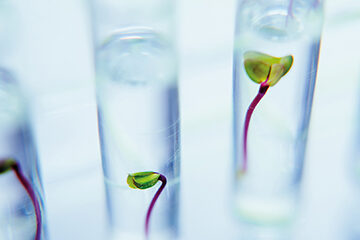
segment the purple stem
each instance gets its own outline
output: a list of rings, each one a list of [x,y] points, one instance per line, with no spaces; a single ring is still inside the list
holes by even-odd
[[[265,82],[261,83],[258,94],[256,96],[252,102],[251,103],[247,111],[244,126],[243,145],[243,163],[242,167],[241,172],[243,175],[247,170],[247,142],[248,130],[251,117],[253,112],[255,108],[268,90],[269,86],[267,83],[268,78]]]
[[[288,20],[289,16],[293,17],[293,1],[295,0],[290,0],[290,2],[288,6],[288,11],[287,9],[288,13],[286,17],[286,27],[288,24]]]
[[[147,212],[145,223],[145,233],[146,239],[148,239],[149,233],[149,222],[152,211],[155,204],[161,193],[165,187],[167,182],[167,180],[165,176],[161,174],[160,173],[159,181],[163,182],[162,183],[162,184],[159,189],[158,189],[151,202]]]
[[[35,240],[40,240],[41,234],[41,230],[42,222],[41,215],[40,206],[35,193],[31,185],[27,179],[25,177],[22,172],[18,163],[14,163],[16,164],[12,165],[12,168],[16,175],[18,179],[21,183],[24,188],[27,192],[33,204],[35,211],[36,218],[37,224],[36,231]]]

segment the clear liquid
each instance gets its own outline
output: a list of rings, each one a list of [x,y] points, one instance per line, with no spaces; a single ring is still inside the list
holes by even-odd
[[[20,166],[23,174],[32,185],[32,187],[37,195],[41,208],[43,208],[42,194],[37,166],[37,157],[33,140],[26,119],[17,87],[10,75],[6,72],[0,69],[0,159],[12,158],[16,160]],[[29,240],[34,239],[37,225],[33,203],[32,202],[26,191],[13,171],[0,174],[0,240]]]
[[[111,223],[113,234],[111,239],[117,239],[140,240],[145,239],[144,230],[145,232],[145,219],[148,208],[153,197],[160,186],[160,183],[148,190],[137,190],[131,189],[126,185],[117,185],[105,179],[106,185]],[[179,188],[179,179],[175,179],[172,181],[167,183],[167,185],[156,203],[150,218],[150,239],[169,240],[174,239],[177,233],[178,196]]]
[[[177,226],[179,183],[179,128],[178,95],[173,54],[167,44],[157,35],[147,31],[143,32],[118,33],[112,36],[97,52],[97,85],[99,130],[101,141],[102,159],[107,195],[108,209],[112,231],[112,239],[144,239],[144,228],[146,212],[151,200],[159,186],[157,185],[150,189],[144,190],[131,189],[126,185],[127,174],[145,171],[153,171],[161,173],[168,179],[168,183],[155,206],[150,221],[150,239],[174,239],[177,233]]]
[[[319,37],[315,37],[311,29],[307,29],[305,23],[295,18],[287,18],[287,9],[281,9],[274,7],[255,19],[251,24],[238,21],[239,27],[236,36],[234,62],[234,145],[235,169],[239,170],[243,162],[243,143],[244,121],[248,107],[257,94],[260,86],[249,79],[243,66],[243,54],[247,51],[257,51],[277,57],[292,55],[294,59],[293,65],[288,73],[275,85],[270,88],[255,109],[250,122],[248,136],[248,169],[244,176],[238,178],[236,186],[235,207],[241,218],[248,222],[264,224],[283,224],[291,221],[296,211],[298,188],[302,174],[303,162],[316,75],[319,43]]]

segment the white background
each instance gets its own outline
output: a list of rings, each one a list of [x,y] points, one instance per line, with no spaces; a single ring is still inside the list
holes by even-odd
[[[52,240],[77,239],[101,239],[106,230],[106,219],[103,183],[97,133],[96,106],[94,96],[94,79],[90,28],[85,1],[75,0],[34,0],[21,3],[20,11],[23,18],[24,41],[18,53],[23,55],[18,68],[31,103],[45,192],[49,235]],[[182,142],[181,227],[182,239],[269,239],[265,229],[256,229],[255,234],[247,228],[243,228],[232,216],[229,201],[231,186],[231,132],[232,54],[235,8],[235,0],[178,0],[178,27],[180,62],[180,89]],[[358,93],[360,89],[360,7],[358,1],[329,1],[326,6],[326,18],[322,42],[317,85],[315,93],[302,192],[302,204],[299,218],[293,232],[293,239],[308,239],[349,240],[360,239],[360,209],[356,208],[360,201],[356,197],[360,181],[357,187],[351,180],[351,170],[355,161],[360,159],[354,153],[360,98]],[[291,239],[285,234],[282,239]]]

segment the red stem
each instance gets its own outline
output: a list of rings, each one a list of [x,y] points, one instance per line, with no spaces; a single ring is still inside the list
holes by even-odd
[[[167,182],[167,181],[166,177],[161,174],[160,173],[159,181],[163,182],[162,183],[162,184],[159,189],[158,189],[151,202],[147,212],[145,223],[145,233],[146,239],[148,239],[149,233],[149,227],[150,217],[154,206],[161,193],[165,187]]]
[[[258,94],[256,96],[252,102],[251,103],[247,111],[244,126],[243,145],[243,163],[241,173],[245,173],[247,170],[247,142],[248,130],[251,117],[253,112],[255,108],[258,104],[265,94],[269,87],[266,80],[265,82],[261,83]]]
[[[35,211],[36,218],[37,224],[35,239],[36,240],[40,240],[41,235],[41,231],[42,221],[41,216],[40,205],[38,201],[35,193],[31,185],[27,179],[26,179],[21,170],[19,165],[16,162],[13,166],[12,164],[12,168],[16,175],[18,179],[24,188],[27,192],[33,204]]]

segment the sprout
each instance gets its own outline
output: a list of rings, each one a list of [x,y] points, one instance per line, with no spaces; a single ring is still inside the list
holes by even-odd
[[[142,190],[153,187],[158,181],[160,177],[160,174],[155,172],[138,172],[140,173],[129,174],[127,180],[128,186],[134,189],[140,189]]]
[[[243,143],[243,162],[241,172],[240,170],[239,175],[243,175],[247,170],[247,138],[250,120],[253,112],[256,107],[267,91],[270,86],[273,86],[278,83],[281,78],[289,71],[293,63],[293,56],[289,55],[284,57],[279,58],[258,52],[253,51],[249,51],[244,53],[244,64],[245,70],[249,78],[256,83],[261,84],[258,93],[251,103],[248,109],[246,114],[244,126]]]
[[[16,176],[28,194],[32,202],[34,207],[37,225],[36,228],[35,240],[40,240],[41,234],[42,219],[41,216],[40,204],[39,203],[35,193],[31,185],[22,172],[22,171],[19,164],[14,159],[8,158],[10,159],[6,159],[0,160],[0,174],[6,173],[7,172],[11,170],[13,170]]]
[[[145,236],[147,240],[148,238],[149,234],[149,222],[151,213],[155,204],[161,193],[165,187],[167,182],[167,180],[165,176],[161,174],[156,172],[152,172],[148,171],[149,172],[141,172],[130,174],[128,175],[127,180],[127,184],[128,184],[130,188],[135,189],[144,190],[155,186],[160,180],[162,183],[159,189],[158,189],[151,202],[148,209],[145,221]]]
[[[250,79],[257,83],[262,83],[266,82],[269,86],[273,86],[289,71],[291,67],[293,62],[293,58],[291,55],[280,58],[275,57],[265,54],[258,52],[253,51],[249,51],[244,54],[244,64],[246,72]]]
[[[11,170],[12,170],[13,167],[16,166],[16,161],[12,159],[8,159],[4,160],[1,160],[0,163],[0,174],[6,173],[7,172]]]

